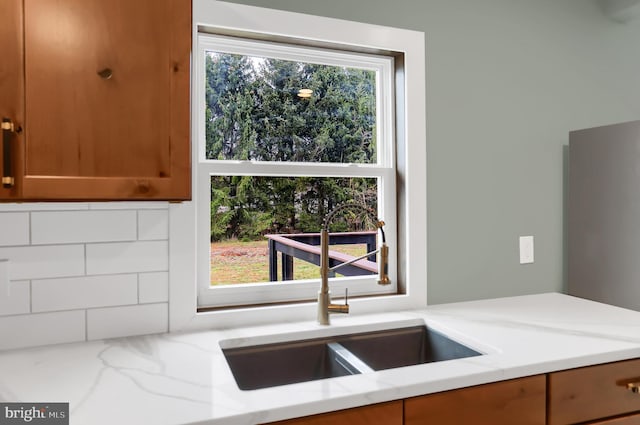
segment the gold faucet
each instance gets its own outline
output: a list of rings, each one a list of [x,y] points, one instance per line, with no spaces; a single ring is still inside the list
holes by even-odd
[[[320,265],[321,287],[318,293],[318,322],[323,325],[330,325],[329,313],[349,313],[348,294],[345,290],[345,304],[335,304],[331,303],[330,291],[328,283],[329,273],[342,267],[353,263],[374,254],[378,253],[378,269],[379,277],[377,283],[381,285],[387,285],[391,283],[388,274],[388,249],[383,228],[385,223],[377,218],[373,212],[364,206],[356,203],[346,203],[336,208],[325,217],[321,231],[320,245],[321,245]],[[382,237],[382,242],[380,248],[353,259],[347,262],[341,263],[333,267],[329,267],[329,226],[336,214],[348,209],[362,211],[369,216],[375,224],[376,228],[380,230]]]

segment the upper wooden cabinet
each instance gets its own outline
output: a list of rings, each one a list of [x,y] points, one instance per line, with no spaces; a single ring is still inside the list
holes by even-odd
[[[640,425],[640,414],[636,414],[638,415],[633,415],[602,420],[603,421],[589,422],[589,425]]]
[[[10,163],[16,182],[12,187],[0,187],[0,200],[182,200],[190,198],[190,95],[191,0],[1,0],[0,5],[0,48],[3,58],[0,62],[0,117],[12,119],[15,131],[11,135]],[[3,149],[0,149],[0,168],[4,162]]]

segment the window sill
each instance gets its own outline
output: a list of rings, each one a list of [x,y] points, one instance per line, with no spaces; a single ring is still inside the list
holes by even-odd
[[[317,301],[283,304],[279,304],[215,309],[196,313],[191,325],[197,328],[248,326],[279,323],[315,321],[317,317]],[[337,314],[331,315],[331,320],[337,320],[341,317],[348,317],[374,313],[410,310],[424,308],[426,305],[416,305],[405,295],[384,295],[386,296],[366,297],[350,300],[350,311],[348,315]],[[336,299],[336,303],[340,303],[340,299]]]
[[[250,304],[218,307],[198,307],[196,312],[197,314],[231,310],[248,309],[256,309],[274,307],[284,307],[302,304],[307,305],[316,304],[318,300],[312,299],[308,299],[304,300],[275,302],[271,303]],[[350,303],[356,300],[364,300],[382,297],[391,298],[401,296],[405,294],[379,294],[376,295],[349,296],[349,301]],[[344,299],[339,294],[332,297],[332,301],[339,304],[343,302]],[[318,282],[318,288],[320,288],[320,282]]]

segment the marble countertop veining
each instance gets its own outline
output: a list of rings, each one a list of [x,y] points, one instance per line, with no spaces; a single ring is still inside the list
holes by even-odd
[[[544,294],[432,306],[424,310],[356,316],[335,317],[331,327],[322,327],[312,322],[294,323],[134,337],[84,343],[59,345],[0,352],[0,402],[69,402],[72,425],[131,424],[253,424],[307,415],[559,370],[640,357],[640,313],[559,294]],[[238,390],[219,345],[240,346],[259,342],[288,340],[367,329],[423,322],[486,354],[481,356],[250,391]]]

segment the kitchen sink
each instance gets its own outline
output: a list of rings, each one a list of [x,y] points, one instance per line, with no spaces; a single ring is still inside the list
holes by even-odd
[[[407,327],[285,342],[222,349],[239,388],[243,390],[251,390],[308,381],[372,372],[379,370],[478,356],[482,354],[424,325]]]

